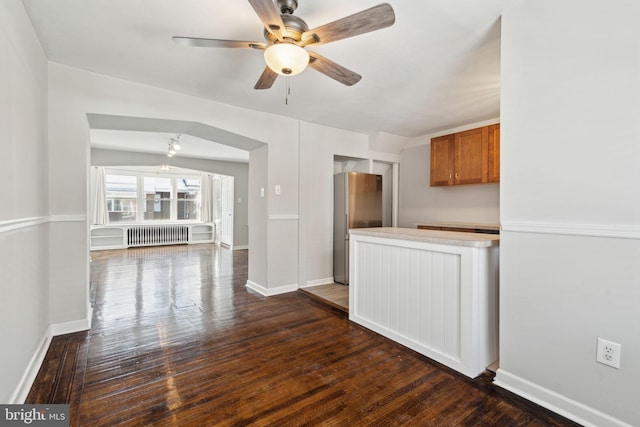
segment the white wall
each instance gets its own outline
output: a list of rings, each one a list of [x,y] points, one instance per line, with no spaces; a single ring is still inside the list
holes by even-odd
[[[637,1],[525,0],[504,13],[502,35],[501,132],[501,221],[500,366],[496,379],[499,384],[588,425],[640,425],[640,339],[640,167],[640,5]],[[595,363],[598,336],[622,345],[620,370]]]
[[[399,160],[396,154],[371,153],[368,144],[369,136],[319,126],[269,114],[248,110],[83,71],[55,63],[49,65],[51,90],[59,111],[51,132],[51,136],[64,141],[61,157],[67,151],[74,164],[72,171],[76,186],[85,186],[87,173],[85,169],[77,154],[71,152],[76,146],[81,153],[89,143],[83,137],[88,113],[197,122],[260,141],[268,143],[265,192],[267,207],[266,226],[261,221],[253,227],[266,227],[268,240],[263,252],[252,253],[252,259],[267,259],[267,283],[258,283],[261,292],[270,293],[296,289],[301,279],[310,280],[331,278],[332,230],[332,182],[334,154],[391,162]],[[376,149],[398,145],[398,139],[387,135],[377,138]],[[309,239],[298,235],[302,230],[313,237]],[[275,194],[275,185],[281,185],[281,195]],[[305,214],[298,202],[304,198]],[[300,274],[307,266],[311,269],[310,273]],[[249,281],[254,281],[251,273],[259,271],[251,268]],[[265,156],[253,156],[258,160]],[[249,230],[253,226],[249,218]],[[321,243],[314,241],[317,235]]]
[[[59,162],[73,162],[73,166],[68,168],[72,177],[59,177],[60,182],[74,181],[73,189],[86,187],[88,162],[85,166],[80,158],[88,145],[85,135],[87,128],[87,114],[95,114],[194,122],[268,143],[265,192],[267,207],[266,225],[261,221],[253,227],[267,226],[267,246],[257,245],[265,251],[252,254],[252,259],[267,258],[267,283],[258,283],[260,291],[268,294],[297,289],[301,279],[312,280],[331,278],[332,230],[332,184],[333,158],[334,154],[389,162],[398,161],[397,154],[372,153],[368,145],[369,136],[323,127],[283,117],[235,107],[165,90],[95,74],[54,63],[49,64],[50,91],[57,108],[50,133],[57,144]],[[379,150],[398,146],[398,139],[388,135],[378,136],[375,148]],[[86,195],[81,202],[68,201],[74,212],[85,204]],[[281,195],[275,195],[275,185],[281,185]],[[299,236],[303,229],[311,239]],[[304,200],[304,213],[298,202]],[[311,273],[300,273],[310,267]],[[249,217],[249,230],[253,224]],[[260,160],[265,156],[253,156]],[[317,235],[321,243],[315,241]]]
[[[251,254],[255,258],[264,257],[270,262],[275,262],[276,256],[297,247],[298,237],[297,205],[298,201],[298,177],[297,160],[298,128],[297,121],[283,117],[230,106],[199,98],[96,74],[54,63],[49,63],[50,96],[56,107],[50,128],[50,136],[56,143],[58,165],[69,164],[65,177],[53,174],[52,191],[55,195],[58,182],[73,181],[72,191],[80,191],[80,187],[86,187],[88,174],[88,163],[79,158],[89,145],[88,138],[87,114],[95,114],[170,120],[199,123],[212,128],[219,129],[269,144],[268,157],[268,216],[295,216],[283,231],[278,219],[267,218],[267,226],[271,235],[278,235],[278,241],[270,242],[266,252]],[[297,263],[290,263],[282,267],[268,283],[260,284],[264,289],[277,288],[296,283],[297,275]],[[86,211],[85,196],[78,201],[68,200],[68,209]],[[272,192],[275,184],[283,185],[282,196],[275,197]],[[79,294],[80,288],[78,283],[68,283],[69,287]]]
[[[383,153],[370,151],[370,136],[309,123],[302,122],[300,126],[300,235],[299,284],[305,286],[333,282],[333,177],[336,166],[333,156],[340,156],[365,159],[368,166],[365,172],[372,172],[372,160],[381,160],[392,163],[400,160],[395,153]]]
[[[248,192],[249,218],[249,222],[251,229],[249,236],[249,252],[251,259],[248,267],[250,280],[257,284],[268,283],[268,259],[265,257],[255,256],[255,254],[260,254],[267,253],[268,242],[267,231],[268,208],[267,204],[268,180],[267,162],[268,156],[268,146],[264,146],[253,150],[249,152],[250,162]]]
[[[248,175],[249,167],[248,163],[220,161],[205,159],[190,158],[182,156],[175,156],[170,160],[173,166],[211,173],[220,174],[234,177],[234,214],[233,247],[246,247],[248,243]],[[124,151],[91,148],[91,166],[158,166],[166,163],[167,159],[165,155]]]
[[[400,197],[399,227],[415,228],[417,224],[436,222],[459,222],[489,224],[498,224],[500,212],[500,184],[495,183],[439,187],[430,187],[430,142],[431,138],[500,122],[495,119],[489,121],[470,124],[466,126],[414,138],[408,143],[406,148],[401,152],[400,177]]]
[[[268,207],[267,230],[267,254],[270,258],[268,264],[268,288],[280,288],[282,292],[298,289],[299,228],[300,224],[299,213],[299,198],[300,194],[299,179],[299,146],[301,137],[299,131],[300,121],[287,125],[286,131],[276,139],[270,142],[267,151],[267,174],[268,178],[266,192]],[[280,194],[276,193],[275,186],[280,186]]]
[[[379,162],[372,162],[372,169],[371,173],[379,175],[382,175],[382,186],[383,202],[382,227],[392,227],[393,195],[393,165],[391,164]]]
[[[82,324],[86,327],[90,326],[91,314],[89,302],[89,279],[88,224],[89,187],[90,129],[85,115],[80,115],[72,108],[68,108],[64,100],[68,94],[51,79],[52,64],[48,63],[49,86],[48,99],[49,174],[48,187],[50,213],[61,220],[50,224],[51,241],[50,252],[50,316],[53,323],[71,325],[67,329],[74,330]]]
[[[48,169],[47,122],[47,65],[45,57],[21,2],[17,0],[0,1],[0,62],[2,70],[0,77],[0,127],[3,137],[3,151],[0,157],[0,200],[0,294],[3,298],[0,315],[0,403],[23,403],[47,345],[47,331],[49,324],[49,209],[47,181]]]

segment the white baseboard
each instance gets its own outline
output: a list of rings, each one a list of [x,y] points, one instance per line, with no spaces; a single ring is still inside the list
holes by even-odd
[[[50,325],[49,329],[52,336],[62,335],[77,332],[88,330],[91,328],[91,322],[93,310],[94,308],[90,307],[86,319],[83,319],[60,323]]]
[[[631,425],[586,405],[569,398],[552,390],[546,388],[499,368],[497,371],[494,384],[561,415],[578,423],[587,427],[632,427]]]
[[[230,245],[223,243],[216,243],[220,246],[229,249],[233,251],[238,250],[248,250],[250,246],[246,245]]]
[[[94,308],[90,307],[87,318],[79,320],[55,324],[50,325],[41,340],[26,369],[21,378],[19,383],[14,392],[10,397],[9,404],[23,404],[26,399],[35,379],[44,360],[53,337],[59,335],[87,330],[91,328],[91,321]]]
[[[259,293],[264,296],[271,296],[297,291],[299,287],[297,284],[290,285],[277,287],[273,288],[266,288],[254,282],[248,280],[245,286],[250,289]]]
[[[31,358],[28,365],[19,382],[14,392],[7,403],[10,404],[23,404],[26,399],[34,381],[44,360],[53,336],[48,328],[41,340],[35,352]]]
[[[318,279],[314,280],[310,280],[306,282],[306,285],[300,287],[303,288],[309,288],[311,287],[335,283],[333,277],[329,277],[331,278]]]

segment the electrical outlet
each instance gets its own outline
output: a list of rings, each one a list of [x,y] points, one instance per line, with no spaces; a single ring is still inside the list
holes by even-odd
[[[613,367],[620,370],[621,345],[604,339],[598,338],[597,343],[597,348],[596,361],[603,364]]]

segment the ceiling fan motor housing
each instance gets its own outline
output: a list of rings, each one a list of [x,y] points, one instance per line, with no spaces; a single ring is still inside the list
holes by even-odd
[[[309,28],[305,21],[300,18],[296,16],[287,14],[283,14],[281,17],[285,27],[286,31],[286,35],[285,39],[288,39],[294,42],[300,41],[303,33],[309,30]],[[265,39],[269,41],[269,45],[278,42],[277,37],[272,34],[265,28],[264,33]]]
[[[277,0],[277,4],[281,14],[293,14],[295,10],[296,10],[298,6],[298,2],[295,0]]]

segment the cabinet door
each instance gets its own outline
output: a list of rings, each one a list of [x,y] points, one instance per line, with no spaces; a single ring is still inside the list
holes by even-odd
[[[488,127],[483,127],[455,134],[455,183],[459,184],[488,183]]]
[[[494,125],[490,125],[488,129],[488,169],[488,182],[500,182],[500,124],[496,124]]]
[[[453,134],[434,138],[431,139],[431,165],[430,180],[431,186],[440,186],[453,185],[454,183],[453,175],[454,171],[454,157],[455,159],[454,143],[455,139]]]

